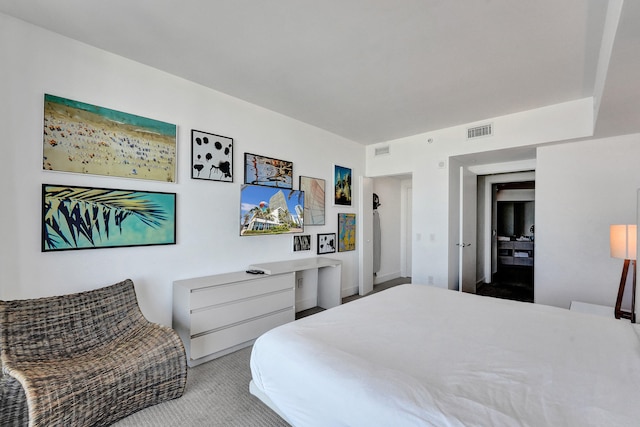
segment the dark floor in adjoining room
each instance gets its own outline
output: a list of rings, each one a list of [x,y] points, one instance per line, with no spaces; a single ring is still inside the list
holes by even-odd
[[[498,272],[494,276],[492,283],[478,285],[476,289],[476,294],[480,295],[527,302],[534,302],[534,291],[533,268],[529,267],[511,267],[501,266]]]
[[[402,284],[411,283],[411,277],[401,277],[399,278],[393,279],[373,286],[373,291],[365,295],[366,296],[389,288],[395,286]],[[296,320],[326,310],[320,307],[314,307],[309,309],[301,311],[296,314]],[[356,295],[349,296],[342,299],[343,304],[363,297],[358,294],[354,294]]]

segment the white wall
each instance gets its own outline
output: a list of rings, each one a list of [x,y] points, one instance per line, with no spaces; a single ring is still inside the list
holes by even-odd
[[[609,225],[614,224],[636,224],[636,192],[640,185],[640,170],[637,165],[640,154],[640,134],[607,139],[588,141],[539,148],[537,155],[536,186],[536,222],[535,301],[539,303],[568,307],[573,300],[613,306],[616,299],[623,261],[609,256]]]
[[[331,205],[332,168],[334,163],[352,167],[355,178],[364,172],[364,147],[327,132],[146,66],[66,38],[0,14],[0,55],[2,62],[0,81],[0,117],[3,133],[0,139],[3,166],[0,170],[1,210],[0,299],[38,297],[80,291],[110,284],[128,277],[134,280],[143,312],[151,320],[165,324],[171,324],[172,281],[179,279],[246,269],[248,264],[315,255],[316,233],[337,232],[337,212],[356,212],[357,198],[351,208],[338,208]],[[51,94],[173,123],[178,125],[178,178],[176,184],[42,171],[43,93]],[[40,253],[41,183],[105,187],[177,193],[177,245],[148,247],[102,249]],[[239,193],[244,177],[243,163],[244,151],[294,161],[294,188],[298,188],[298,175],[325,178],[327,185],[326,226],[306,227],[305,233],[312,235],[312,252],[292,253],[292,236],[239,237]],[[190,129],[197,129],[234,138],[234,183],[190,180]],[[358,290],[357,251],[333,254],[343,261],[343,293],[348,294]]]
[[[408,173],[413,175],[413,237],[412,282],[417,283],[427,283],[432,276],[435,284],[442,287],[450,287],[457,277],[450,277],[450,266],[458,263],[450,258],[449,229],[459,228],[450,224],[450,213],[455,220],[457,214],[449,210],[449,203],[456,200],[458,187],[450,182],[449,163],[450,157],[471,153],[526,146],[592,135],[593,122],[593,103],[590,98],[490,119],[479,122],[386,142],[390,149],[388,155],[375,157],[375,148],[382,144],[367,146],[366,175],[372,177]],[[466,141],[466,127],[488,122],[493,122],[494,136],[470,141]]]
[[[590,119],[587,100],[486,120],[494,124],[495,136],[471,142],[464,139],[464,126],[387,142],[391,152],[381,161],[372,154],[376,146],[367,147],[367,176],[413,173],[413,283],[427,283],[429,277],[434,275],[437,286],[450,287],[457,279],[453,267],[457,262],[451,249],[457,213],[451,210],[457,199],[456,173],[448,169],[460,166],[453,156],[502,148],[542,145],[538,150],[536,173],[536,229],[535,298],[537,303],[550,304],[568,308],[572,299],[601,304],[614,305],[621,268],[621,261],[609,258],[608,225],[614,223],[634,223],[636,219],[636,189],[640,187],[640,171],[637,167],[637,159],[640,155],[639,135],[632,135],[595,141],[591,140],[551,145],[547,143],[589,136]]]

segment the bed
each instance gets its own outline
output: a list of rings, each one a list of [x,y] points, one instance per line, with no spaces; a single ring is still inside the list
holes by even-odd
[[[395,287],[276,328],[259,337],[252,349],[250,390],[294,426],[620,426],[640,425],[640,328],[628,321],[605,318],[560,308],[465,294],[430,286],[409,284]]]

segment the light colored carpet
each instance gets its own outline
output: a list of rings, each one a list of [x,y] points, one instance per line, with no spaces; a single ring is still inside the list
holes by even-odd
[[[136,413],[118,422],[113,426],[122,427],[136,426],[163,427],[207,426],[244,427],[250,426],[261,427],[288,427],[289,425],[259,400],[249,393],[249,382],[251,378],[249,363],[251,346],[222,357],[189,369],[186,390],[181,398],[159,404]]]
[[[222,357],[189,369],[186,390],[181,398],[159,404],[136,413],[113,425],[117,427],[184,427],[201,426],[214,427],[218,426],[231,427],[289,427],[289,425],[259,400],[248,392],[251,375],[249,365],[251,346]],[[374,286],[373,293],[401,284],[410,282],[410,278],[399,278]],[[360,298],[359,294],[342,299],[344,303]],[[311,315],[324,309],[317,308],[308,310],[304,315]]]

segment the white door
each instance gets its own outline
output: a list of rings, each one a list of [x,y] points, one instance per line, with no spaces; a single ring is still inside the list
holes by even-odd
[[[462,165],[460,168],[460,229],[459,233],[460,239],[458,243],[459,251],[459,289],[463,292],[476,293],[476,255],[477,187],[477,176]]]
[[[360,177],[360,183],[359,187],[360,191],[359,196],[360,203],[357,234],[359,258],[359,295],[365,295],[373,290],[373,183],[371,178],[364,177]]]
[[[401,275],[404,277],[411,277],[412,273],[412,186],[407,186],[403,187],[402,216],[404,221],[401,223],[402,235],[401,243],[402,247],[401,256]]]

